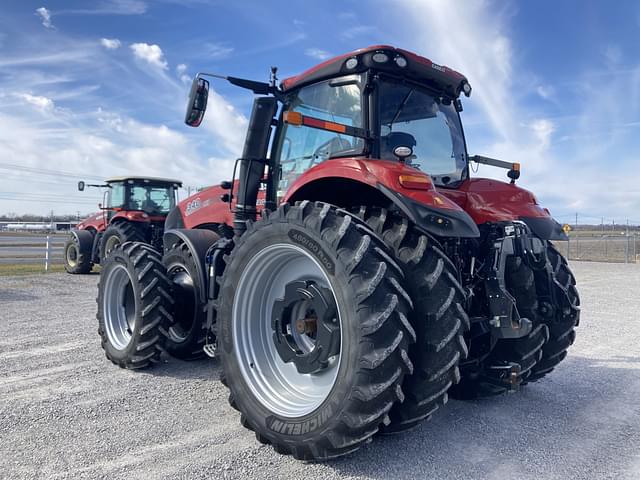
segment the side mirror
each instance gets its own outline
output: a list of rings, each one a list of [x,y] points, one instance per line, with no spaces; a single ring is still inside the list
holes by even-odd
[[[78,184],[78,190],[80,191],[84,191],[85,187],[85,182],[83,181],[79,181]]]
[[[191,87],[185,120],[186,124],[193,127],[198,127],[201,123],[203,119],[207,104],[209,87],[209,82],[201,77],[195,77]]]
[[[102,207],[102,203],[99,203],[98,205],[98,209],[100,209],[101,211]]]

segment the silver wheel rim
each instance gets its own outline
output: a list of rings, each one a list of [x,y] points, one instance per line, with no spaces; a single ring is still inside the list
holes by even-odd
[[[126,348],[131,340],[135,322],[135,298],[131,278],[126,268],[122,265],[116,264],[105,282],[103,298],[105,332],[110,343],[118,350],[122,350]]]
[[[121,244],[119,237],[115,235],[112,235],[112,236],[108,238],[106,243],[105,244],[105,255],[109,253],[115,248],[119,245]]]
[[[77,264],[77,259],[78,253],[77,248],[75,244],[70,244],[67,249],[66,257],[67,263],[70,267],[75,267]]]
[[[295,418],[304,416],[316,410],[328,397],[336,382],[340,365],[340,354],[331,358],[327,367],[319,372],[311,374],[300,374],[293,363],[285,363],[280,357],[274,344],[271,317],[274,302],[284,296],[285,285],[296,280],[311,280],[323,287],[330,289],[335,299],[335,291],[320,264],[305,250],[291,244],[275,244],[260,250],[248,263],[237,285],[232,311],[233,342],[239,366],[244,380],[258,401],[270,411],[284,417]],[[342,316],[338,305],[338,318],[342,332]],[[301,345],[310,345],[306,338]],[[344,350],[342,337],[340,351]]]

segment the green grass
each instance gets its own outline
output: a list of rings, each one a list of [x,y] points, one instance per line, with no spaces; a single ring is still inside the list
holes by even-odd
[[[41,274],[45,274],[44,265],[44,261],[36,264],[0,264],[0,276],[15,276],[20,275]],[[49,269],[49,273],[57,273],[64,272],[64,266],[61,264],[52,264]]]

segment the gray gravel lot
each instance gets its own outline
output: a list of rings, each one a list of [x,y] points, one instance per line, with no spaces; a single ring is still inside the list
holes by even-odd
[[[452,401],[429,422],[401,436],[379,437],[354,455],[326,464],[305,464],[277,454],[269,447],[260,445],[250,432],[240,426],[238,414],[228,406],[226,389],[219,382],[219,365],[215,361],[182,362],[172,359],[148,372],[123,371],[106,360],[100,347],[95,317],[96,275],[80,276],[57,274],[23,277],[0,277],[0,478],[114,478],[143,479],[168,478],[273,478],[299,479],[328,478],[535,479],[639,479],[640,475],[640,265],[573,263],[584,305],[577,341],[566,361],[547,378],[512,395],[472,402]]]

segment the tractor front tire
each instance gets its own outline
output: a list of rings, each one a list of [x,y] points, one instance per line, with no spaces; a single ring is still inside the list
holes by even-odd
[[[404,398],[401,386],[404,375],[414,370],[407,351],[416,334],[407,319],[411,308],[409,296],[404,289],[402,272],[385,247],[365,225],[351,215],[328,204],[304,202],[294,206],[285,204],[254,223],[247,222],[247,230],[238,240],[227,262],[221,285],[217,332],[219,356],[223,366],[222,382],[230,389],[229,403],[241,412],[241,424],[255,432],[259,442],[273,445],[276,451],[303,460],[322,461],[350,453],[368,441],[389,419],[388,415],[393,405]]]
[[[90,273],[93,267],[91,256],[91,250],[86,251],[82,247],[75,236],[71,235],[65,244],[64,249],[64,267],[67,272],[71,274],[86,274]]]
[[[103,264],[98,287],[98,332],[107,358],[121,368],[136,369],[144,368],[158,362],[165,343],[165,332],[173,323],[173,299],[171,295],[171,282],[167,276],[160,254],[146,244],[129,242],[116,246]]]
[[[108,226],[104,232],[100,241],[100,260],[102,264],[113,249],[114,250],[117,246],[125,243],[126,242],[145,242],[145,236],[140,227],[133,222],[125,221],[118,221]]]
[[[165,253],[163,259],[167,274],[173,285],[173,296],[175,300],[175,322],[166,332],[166,350],[171,356],[185,360],[194,360],[205,357],[203,349],[206,341],[206,305],[199,300],[199,293],[201,280],[196,265],[196,261],[187,245],[182,240],[177,240]]]
[[[410,320],[417,333],[417,341],[410,349],[410,356],[415,368],[414,373],[405,377],[403,387],[406,397],[404,403],[395,405],[390,414],[391,423],[383,428],[383,433],[395,433],[412,428],[431,416],[438,408],[447,402],[449,388],[459,381],[460,375],[457,364],[467,356],[467,349],[463,335],[469,328],[469,319],[464,309],[465,299],[464,291],[457,278],[456,268],[435,240],[419,232],[402,216],[381,208],[363,207],[356,212],[384,241],[392,250],[403,267],[407,285],[414,307]]]

